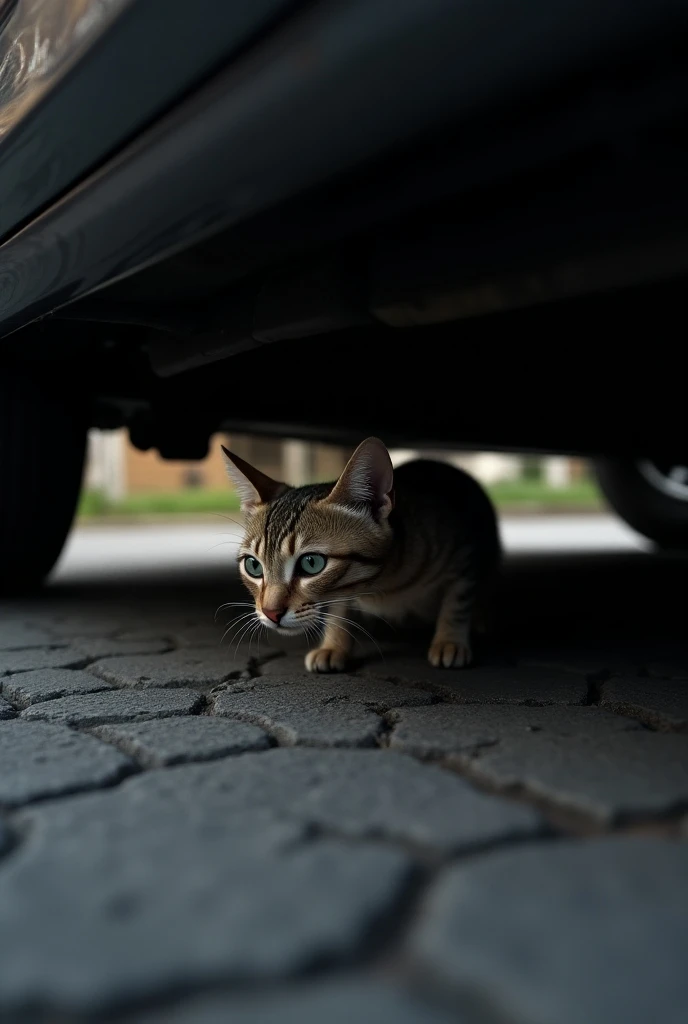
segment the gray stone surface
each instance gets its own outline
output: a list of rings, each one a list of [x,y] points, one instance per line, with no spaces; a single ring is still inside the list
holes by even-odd
[[[523,744],[542,732],[557,738],[583,738],[595,736],[602,744],[609,735],[622,731],[640,731],[641,727],[633,720],[602,711],[595,707],[583,707],[437,704],[427,708],[395,710],[390,717],[394,725],[388,743],[393,748],[418,757],[438,757],[456,754],[474,755],[482,748],[502,744]]]
[[[551,735],[537,734],[530,743],[485,749],[473,763],[472,774],[478,779],[504,790],[523,789],[528,794],[591,816],[606,824],[627,819],[661,816],[676,810],[688,802],[688,737],[647,732],[620,732],[604,740],[583,738],[567,741]]]
[[[124,725],[108,725],[95,728],[93,733],[106,741],[115,744],[126,753],[132,755],[143,767],[157,767],[188,762],[204,761],[251,751],[267,749],[271,743],[265,732],[255,726],[241,722],[195,715],[187,717],[168,718]]]
[[[0,690],[17,708],[25,708],[32,704],[73,694],[98,692],[111,689],[112,685],[82,670],[59,669],[43,669],[15,674],[0,681]]]
[[[206,765],[185,766],[155,773],[161,792],[181,786],[199,785],[199,792],[211,793],[221,788],[230,814],[245,807],[264,810],[281,818],[305,821],[317,830],[359,839],[382,836],[436,853],[468,850],[497,841],[534,835],[543,829],[539,815],[528,807],[483,794],[454,773],[418,763],[402,755],[380,750],[317,750],[297,749],[272,749],[260,754],[248,754]]]
[[[52,630],[66,642],[73,637],[91,637],[98,638],[112,636],[126,628],[130,621],[129,616],[123,615],[119,609],[111,606],[108,610],[103,612],[92,606],[70,613],[58,612],[50,617]]]
[[[99,1009],[169,991],[232,980],[257,984],[302,971],[313,964],[349,958],[372,926],[395,908],[411,877],[412,861],[400,850],[378,845],[306,838],[308,812],[255,800],[250,786],[234,785],[226,765],[244,766],[270,757],[270,752],[207,765],[167,769],[143,775],[110,792],[58,802],[21,817],[28,838],[0,873],[0,1012],[14,1011],[28,1003],[66,1014]],[[308,786],[301,801],[308,805]]]
[[[164,644],[168,646],[175,646],[169,626],[154,629],[150,626],[144,626],[132,629],[128,628],[118,632],[114,638],[123,642],[150,642]]]
[[[267,648],[263,647],[260,652],[261,657],[258,661],[257,673],[260,678],[293,679],[301,677],[306,678],[310,675],[305,667],[304,659],[308,648],[304,646],[302,650],[294,651],[285,654],[278,651],[274,656],[265,658]]]
[[[89,666],[89,671],[116,685],[136,688],[190,686],[203,689],[208,689],[233,677],[237,678],[246,667],[245,663],[234,656],[225,648],[209,647],[173,651],[163,654],[105,658]]]
[[[433,669],[423,658],[387,657],[384,662],[376,663],[364,669],[364,673],[383,678],[395,678],[429,688],[442,696],[461,703],[493,703],[546,705],[551,704],[575,705],[584,703],[588,688],[584,675],[562,668],[483,665],[466,669]]]
[[[525,572],[513,562],[507,574],[506,634],[519,640],[511,649],[494,650],[470,671],[437,671],[424,660],[427,638],[400,627],[381,646],[360,645],[347,675],[311,676],[303,664],[304,645],[274,637],[234,645],[212,614],[221,601],[247,599],[223,571],[199,588],[173,566],[162,565],[154,586],[59,583],[27,601],[0,601],[0,674],[1,700],[14,704],[14,717],[0,724],[0,1020],[9,1024],[61,1021],[185,1024],[341,1021],[449,1024],[639,1024],[637,1017],[673,1024],[685,1015],[685,933],[671,913],[685,917],[686,881],[660,852],[638,866],[632,853],[653,836],[652,852],[688,839],[684,691],[686,654],[664,612],[653,629],[626,627],[613,593],[598,592],[606,568],[589,591],[572,590],[566,615],[545,606],[560,571],[544,558]],[[591,836],[619,825],[618,838],[611,854]],[[605,614],[577,616],[580,592]],[[459,874],[465,879],[466,904],[448,883]],[[541,597],[518,590],[545,583]],[[601,695],[615,706],[584,706]],[[534,860],[522,868],[520,855],[534,850]]]
[[[606,682],[602,690],[601,705],[619,713],[632,716],[653,728],[666,731],[688,732],[688,680],[665,680],[657,678],[613,678]]]
[[[485,1024],[484,1020],[465,1007],[432,1005],[415,993],[382,981],[343,977],[332,981],[315,981],[260,995],[213,996],[188,1000],[181,1005],[128,1018],[129,1024],[421,1024]]]
[[[76,733],[60,725],[49,723],[26,722],[19,719],[0,724],[0,806],[13,807],[42,798],[53,797],[112,784],[134,768],[133,762],[120,752],[90,736]]]
[[[15,673],[50,668],[81,667],[86,660],[83,653],[71,647],[58,647],[50,649],[31,649],[0,652],[0,678]]]
[[[44,628],[26,624],[22,622],[9,620],[10,621],[0,621],[0,651],[7,651],[48,646],[57,642],[54,635]]]
[[[473,778],[504,791],[518,791],[606,822],[627,818],[667,813],[688,802],[688,737],[648,732],[631,720],[593,708],[454,708],[439,706],[433,708],[403,711],[390,738],[391,747],[426,756],[444,754],[470,773]]]
[[[175,645],[181,648],[208,647],[219,647],[226,629],[225,620],[214,624],[211,620],[208,624],[188,626],[174,633],[173,638]],[[229,633],[226,639],[227,645],[225,650],[229,649]],[[248,608],[242,610],[249,612]]]
[[[412,952],[426,969],[464,992],[477,994],[510,1017],[535,1024],[642,1024],[658,1019],[664,1024],[684,1024],[688,1000],[688,974],[685,969],[685,952],[688,947],[688,847],[683,843],[633,837],[576,842],[543,843],[490,854],[481,859],[459,864],[438,881],[428,897],[411,939]]]
[[[118,638],[98,637],[75,637],[69,643],[89,660],[106,658],[112,656],[125,656],[160,653],[169,649],[170,643],[163,639],[145,639],[127,640]]]
[[[198,710],[202,699],[198,693],[187,689],[168,690],[158,689],[149,689],[145,691],[110,691],[101,693],[79,694],[34,704],[21,712],[21,718],[34,721],[43,720],[81,727],[131,721],[139,721],[190,714]]]
[[[14,707],[4,699],[0,697],[0,720],[5,720],[14,718],[16,713]]]
[[[281,679],[277,676],[230,683],[215,699],[214,710],[219,714],[254,723],[266,729],[282,743],[328,746],[373,746],[377,744],[384,725],[379,713],[395,706],[429,704],[433,697],[426,691],[385,681],[342,675],[325,676],[311,674],[295,679]]]

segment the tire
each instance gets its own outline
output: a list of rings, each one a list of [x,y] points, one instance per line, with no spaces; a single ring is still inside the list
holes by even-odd
[[[24,369],[2,367],[0,371],[0,591],[9,594],[31,590],[40,584],[55,564],[70,529],[81,485],[87,431],[83,400],[56,381]]]
[[[688,549],[688,469],[680,466],[663,465],[645,460],[627,461],[600,459],[594,463],[595,472],[602,492],[614,510],[632,527],[662,547],[680,550]]]

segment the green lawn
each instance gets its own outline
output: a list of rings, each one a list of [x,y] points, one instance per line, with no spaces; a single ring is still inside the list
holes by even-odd
[[[530,505],[550,507],[563,507],[598,508],[602,506],[598,488],[592,480],[582,479],[564,488],[556,489],[549,487],[540,480],[521,479],[513,481],[504,481],[491,485],[486,488],[498,508]]]
[[[173,493],[144,493],[131,495],[118,502],[110,502],[98,491],[84,491],[79,504],[78,515],[83,518],[173,515],[197,515],[207,513],[230,514],[239,510],[238,496],[227,490],[189,490]],[[541,510],[568,508],[584,510],[601,508],[601,503],[597,489],[592,481],[582,480],[566,488],[550,489],[542,481],[525,479],[511,482],[504,481],[486,488],[501,511],[534,509]]]
[[[81,497],[77,514],[83,517],[106,516],[139,516],[169,514],[231,513],[239,509],[238,496],[227,489],[217,490],[191,489],[173,493],[155,492],[130,495],[119,501],[111,502],[101,493],[96,491],[85,491]]]

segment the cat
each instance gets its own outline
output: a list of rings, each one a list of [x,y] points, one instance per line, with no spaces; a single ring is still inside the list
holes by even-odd
[[[433,667],[465,667],[472,661],[471,630],[478,604],[500,561],[500,545],[496,516],[489,498],[471,475],[444,463],[421,459],[394,469],[386,446],[372,436],[359,445],[336,482],[294,487],[275,481],[223,447],[227,472],[238,492],[245,519],[245,534],[238,553],[240,575],[255,602],[257,618],[263,625],[283,635],[322,632],[321,644],[308,652],[304,661],[309,672],[344,672],[350,660],[353,642],[346,613],[353,608],[399,622],[412,615],[434,623],[434,634],[427,657]]]

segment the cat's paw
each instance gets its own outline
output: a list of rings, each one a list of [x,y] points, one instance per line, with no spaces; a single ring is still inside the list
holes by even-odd
[[[468,666],[472,659],[472,652],[468,646],[460,642],[434,641],[431,645],[428,654],[428,661],[435,668],[458,668]]]
[[[346,653],[334,648],[323,647],[309,651],[306,655],[305,660],[306,669],[310,672],[328,673],[333,672],[341,672],[345,670],[347,666],[347,657]]]

